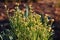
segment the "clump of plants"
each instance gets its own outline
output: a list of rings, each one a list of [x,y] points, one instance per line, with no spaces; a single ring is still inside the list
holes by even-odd
[[[10,23],[11,27],[15,30],[13,30],[16,35],[17,35],[18,39],[16,40],[48,40],[51,35],[52,31],[51,30],[51,25],[52,25],[53,21],[50,22],[52,23],[48,25],[47,25],[49,21],[48,18],[48,16],[46,14],[44,17],[44,21],[43,19],[44,23],[42,21],[42,16],[34,12],[29,11],[27,12],[28,11],[24,12],[18,9],[20,8],[16,7],[16,10],[14,12],[14,16],[9,16]],[[52,40],[52,39],[51,38],[51,40]]]

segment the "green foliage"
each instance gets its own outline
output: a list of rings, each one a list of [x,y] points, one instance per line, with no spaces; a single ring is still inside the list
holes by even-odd
[[[17,35],[18,39],[16,40],[48,40],[51,35],[52,32],[50,31],[51,29],[51,25],[49,25],[47,26],[48,21],[48,17],[46,16],[44,16],[44,24],[42,24],[41,17],[42,16],[35,13],[36,12],[32,13],[30,10],[28,15],[26,19],[26,17],[24,17],[24,13],[20,10],[19,10],[17,6],[17,10],[14,12],[14,16],[10,17],[12,16],[9,16],[11,22],[10,23],[12,27],[13,29],[14,27],[14,33]],[[52,24],[52,23],[51,22],[51,24]]]
[[[3,30],[5,31],[1,31],[0,36],[0,40],[16,40],[16,36],[11,30],[7,29]]]

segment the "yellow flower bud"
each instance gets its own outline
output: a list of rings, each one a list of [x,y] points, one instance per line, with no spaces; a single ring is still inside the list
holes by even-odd
[[[52,32],[54,31],[53,29]]]
[[[15,2],[17,3],[15,4],[19,6],[19,3]]]
[[[45,14],[45,16],[50,16],[47,14]]]
[[[6,9],[7,7],[7,5],[3,5],[5,6]]]
[[[51,28],[50,26],[48,31],[50,32]]]
[[[54,21],[54,19],[51,20]]]

